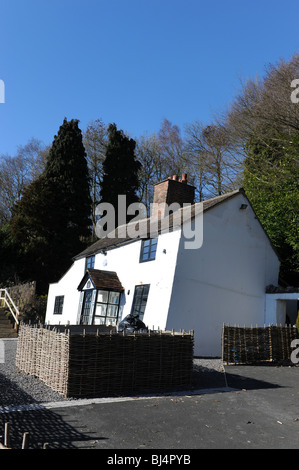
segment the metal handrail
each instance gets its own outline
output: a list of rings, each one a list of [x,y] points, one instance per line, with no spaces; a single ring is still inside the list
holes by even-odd
[[[19,315],[19,311],[11,297],[7,290],[8,289],[0,289],[0,300],[4,300],[5,303],[9,309],[17,325],[19,324],[19,320],[18,319]]]

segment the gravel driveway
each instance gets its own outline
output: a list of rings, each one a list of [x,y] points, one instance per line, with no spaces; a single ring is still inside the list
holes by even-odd
[[[64,398],[60,393],[56,392],[35,377],[26,374],[18,370],[15,365],[17,345],[17,339],[1,339],[0,345],[4,343],[4,362],[0,363],[0,407],[18,406],[22,405],[71,400],[71,398]],[[205,359],[195,358],[194,363],[193,378],[191,390],[210,388],[216,388],[225,387],[225,375],[221,359]]]

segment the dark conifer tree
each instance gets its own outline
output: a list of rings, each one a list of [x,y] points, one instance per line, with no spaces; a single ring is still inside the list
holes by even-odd
[[[90,218],[91,204],[88,181],[89,181],[85,150],[82,141],[82,136],[81,131],[78,126],[78,120],[67,121],[65,118],[63,123],[59,130],[58,135],[54,137],[54,141],[50,150],[44,174],[45,182],[45,189],[49,203],[49,220],[51,220],[51,228],[54,233],[64,233],[64,231],[69,231],[75,239],[73,243],[81,239],[90,235]]]
[[[115,210],[116,217],[115,226],[118,226],[118,195],[126,195],[126,208],[133,203],[138,202],[137,192],[139,187],[138,173],[141,166],[135,155],[135,150],[136,142],[132,139],[127,137],[122,130],[117,130],[116,124],[110,124],[108,130],[108,142],[105,159],[103,163],[103,177],[100,195],[101,199],[100,202],[111,203]],[[123,216],[122,220],[127,222],[134,216]]]
[[[88,179],[88,171],[85,152],[82,141],[82,136],[77,120],[67,121],[65,118],[63,123],[54,139],[43,174],[27,188],[21,200],[15,207],[11,223],[11,230],[14,239],[19,248],[22,260],[21,272],[23,278],[37,281],[41,292],[47,292],[48,282],[56,282],[59,278],[72,263],[72,257],[82,250],[85,246],[91,233],[91,222],[89,217],[91,208]]]

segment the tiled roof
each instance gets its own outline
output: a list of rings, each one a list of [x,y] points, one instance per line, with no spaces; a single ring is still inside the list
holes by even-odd
[[[108,271],[93,269],[87,269],[85,274],[78,287],[78,290],[82,290],[82,289],[86,283],[89,277],[95,288],[98,289],[108,290],[120,292],[124,290],[124,289],[116,273],[117,272]]]
[[[203,203],[196,203],[191,206],[191,211],[188,207],[180,209],[172,214],[162,219],[146,218],[133,223],[139,235],[138,239],[147,238],[155,232],[160,233],[167,229],[175,229],[180,227],[185,222],[195,217],[195,215],[203,210],[205,212],[216,206],[241,193],[244,194],[244,191],[241,187],[241,189],[212,198],[202,202]],[[76,256],[73,259],[78,259],[111,249],[121,245],[136,241],[136,237],[135,239],[128,235],[128,230],[131,224],[127,224],[119,227],[107,236],[98,240]]]

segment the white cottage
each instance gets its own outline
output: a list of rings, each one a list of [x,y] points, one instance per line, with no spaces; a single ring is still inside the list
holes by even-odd
[[[242,189],[198,203],[190,205],[194,197],[194,188],[187,183],[185,174],[180,181],[175,176],[155,185],[154,209],[150,218],[140,220],[135,226],[137,236],[128,236],[129,225],[120,227],[112,238],[108,236],[100,239],[74,258],[72,266],[58,282],[49,286],[46,324],[80,324],[115,325],[130,313],[138,313],[143,322],[150,328],[194,330],[195,345],[194,354],[202,356],[221,356],[221,336],[223,324],[264,325],[265,321],[276,323],[276,311],[266,312],[266,286],[278,284],[280,261]],[[168,215],[163,211],[175,202],[185,206]]]

